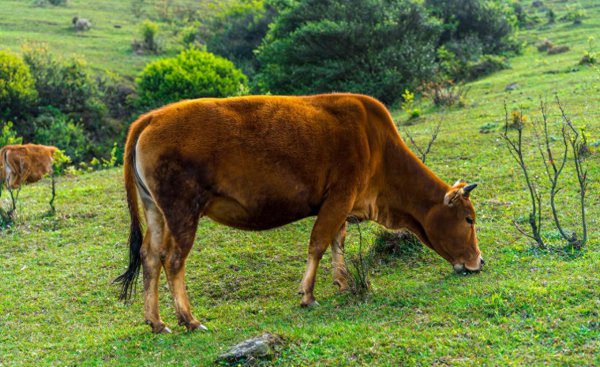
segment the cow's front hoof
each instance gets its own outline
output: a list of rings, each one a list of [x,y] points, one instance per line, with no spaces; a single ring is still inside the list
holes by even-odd
[[[156,323],[152,323],[151,321],[147,320],[146,323],[147,324],[151,326],[152,330],[152,332],[157,334],[162,333],[171,333],[171,331],[164,323],[160,322]]]

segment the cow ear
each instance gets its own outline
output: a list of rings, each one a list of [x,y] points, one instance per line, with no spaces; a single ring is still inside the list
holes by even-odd
[[[444,198],[444,205],[450,207],[454,206],[455,202],[459,195],[459,191],[461,190],[454,190],[454,189],[447,192]]]

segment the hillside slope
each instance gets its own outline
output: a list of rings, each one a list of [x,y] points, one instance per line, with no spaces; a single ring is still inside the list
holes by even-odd
[[[523,32],[522,37],[531,41],[522,54],[510,60],[512,67],[470,84],[467,108],[439,111],[424,105],[425,116],[407,126],[402,112],[394,111],[401,129],[407,129],[422,144],[439,120],[443,120],[442,130],[428,158],[428,165],[448,183],[461,178],[480,185],[471,195],[477,212],[479,243],[487,262],[484,271],[477,276],[456,276],[446,262],[428,249],[400,255],[372,268],[373,293],[365,299],[338,293],[332,283],[329,253],[323,259],[315,291],[321,307],[301,310],[297,291],[306,260],[307,243],[314,219],[308,219],[266,232],[240,232],[203,219],[199,226],[195,247],[187,263],[187,285],[195,315],[209,327],[210,332],[189,334],[178,325],[164,277],[160,289],[161,316],[174,332],[170,335],[152,335],[143,321],[143,305],[139,291],[132,304],[124,305],[116,300],[117,290],[110,282],[126,268],[128,221],[120,168],[60,179],[56,216],[46,216],[49,180],[22,189],[17,226],[0,234],[0,366],[79,365],[159,365],[208,366],[228,346],[266,331],[282,335],[287,340],[278,357],[261,365],[286,366],[385,366],[405,365],[468,366],[474,365],[563,366],[600,365],[600,203],[600,153],[596,150],[586,162],[591,181],[588,198],[589,242],[580,254],[556,254],[533,249],[529,240],[520,235],[511,223],[527,216],[528,202],[519,171],[499,136],[506,101],[509,109],[520,108],[532,119],[539,118],[539,98],[550,103],[551,128],[557,128],[558,111],[552,100],[557,93],[577,127],[585,125],[592,144],[600,143],[600,72],[598,68],[577,65],[592,35],[600,48],[600,5],[585,1],[587,16],[581,26],[562,22]],[[574,229],[577,224],[576,189],[572,175],[567,170],[559,204],[565,224]],[[557,55],[539,54],[533,45],[544,38],[570,46],[570,52]],[[350,226],[347,246],[349,254],[358,251],[359,229]],[[364,242],[372,244],[379,228],[373,224],[360,225]],[[556,234],[547,223],[543,234],[556,239]],[[495,123],[491,133],[480,133],[481,126]],[[533,163],[537,153],[533,148],[526,158]],[[518,83],[518,89],[505,91],[509,83]],[[539,164],[531,165],[542,179]],[[8,38],[2,25],[1,42]],[[545,1],[561,8],[565,3]],[[1,205],[7,205],[5,193]]]

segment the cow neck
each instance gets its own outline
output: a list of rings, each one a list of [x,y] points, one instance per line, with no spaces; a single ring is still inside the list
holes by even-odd
[[[398,135],[397,139],[390,139],[386,144],[386,149],[383,163],[383,189],[378,199],[379,215],[377,222],[391,229],[399,229],[414,226],[416,221],[421,227],[429,211],[435,206],[443,203],[444,196],[450,187],[440,179],[413,154]]]

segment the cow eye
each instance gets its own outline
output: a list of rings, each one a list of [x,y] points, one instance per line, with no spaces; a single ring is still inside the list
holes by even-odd
[[[474,220],[472,218],[468,217],[466,217],[466,220],[468,224],[472,225],[474,222]]]

